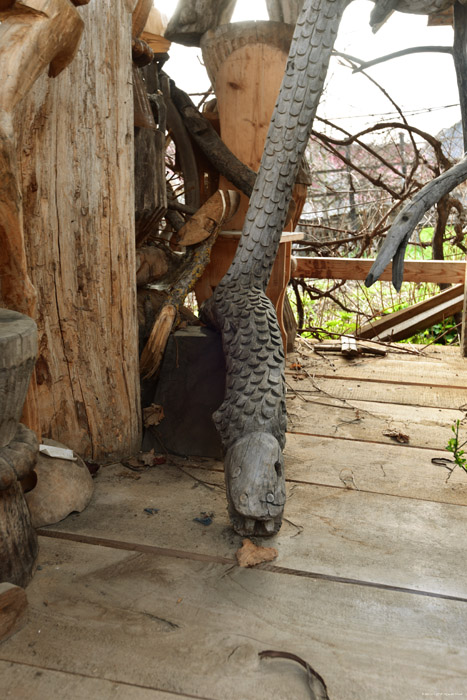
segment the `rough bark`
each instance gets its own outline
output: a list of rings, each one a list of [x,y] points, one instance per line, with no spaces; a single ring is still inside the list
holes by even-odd
[[[281,336],[274,307],[265,294],[273,263],[277,253],[298,168],[309,137],[342,13],[348,0],[307,0],[298,20],[284,77],[269,129],[262,159],[236,255],[228,272],[205,305],[205,316],[221,330],[227,366],[226,392],[224,402],[213,417],[225,448],[226,480],[230,514],[235,529],[241,534],[272,534],[280,528],[285,499],[285,482],[282,452],[285,442],[286,415],[285,406],[284,356]],[[249,446],[253,444],[259,452],[252,461]]]
[[[85,23],[82,45],[74,63],[53,82],[43,75],[22,104],[18,151],[21,164],[27,248],[31,277],[38,292],[39,359],[36,367],[41,423],[44,434],[66,444],[82,456],[98,460],[117,459],[140,448],[139,380],[137,346],[133,164],[133,105],[131,79],[131,17],[129,0],[99,0],[78,11]]]

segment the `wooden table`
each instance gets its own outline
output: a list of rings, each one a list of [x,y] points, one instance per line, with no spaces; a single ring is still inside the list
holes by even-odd
[[[199,305],[212,295],[216,287],[228,270],[235,254],[242,231],[222,231],[219,236],[211,252],[211,259],[202,276],[195,286],[196,299]],[[285,351],[287,344],[287,336],[283,321],[283,306],[286,288],[291,276],[291,262],[292,242],[303,240],[303,233],[297,232],[283,232],[280,243],[278,253],[275,260],[266,293],[275,306]]]

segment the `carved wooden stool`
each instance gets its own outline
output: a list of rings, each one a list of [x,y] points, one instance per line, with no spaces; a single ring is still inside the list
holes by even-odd
[[[19,422],[31,375],[36,360],[37,350],[37,330],[35,322],[29,317],[4,309],[0,309],[0,583],[6,582],[23,587],[27,585],[32,577],[38,550],[37,536],[32,525],[20,482],[33,470],[38,455],[38,442],[35,434]]]

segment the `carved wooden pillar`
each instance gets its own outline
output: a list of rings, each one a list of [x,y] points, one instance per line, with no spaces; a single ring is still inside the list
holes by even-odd
[[[205,34],[201,42],[204,62],[217,97],[221,138],[233,153],[254,171],[258,171],[270,122],[284,73],[294,27],[280,22],[261,21],[237,23],[221,26]],[[198,303],[207,298],[228,269],[235,253],[249,203],[248,197],[241,192],[241,201],[237,214],[223,226],[229,233],[221,234],[212,251],[211,262],[196,289]],[[266,293],[275,306],[285,348],[287,344],[286,333],[283,322],[283,306],[287,283],[290,278],[291,252],[292,240],[298,237],[283,235]],[[292,217],[284,231],[292,232],[306,196],[306,184],[295,185],[293,194],[297,215]],[[224,176],[220,176],[219,189],[236,189]]]
[[[37,539],[19,481],[27,476],[34,467],[37,458],[38,444],[34,433],[19,422],[37,352],[37,326],[31,318],[10,310],[0,309],[0,584],[6,582],[24,587],[28,584],[32,576],[38,549]]]
[[[293,32],[293,26],[280,23],[263,21],[259,22],[246,22],[223,25],[205,34],[201,43],[205,65],[217,97],[221,138],[238,158],[257,173],[259,166],[270,121],[283,76]],[[248,198],[242,194],[239,209],[236,215],[224,228],[241,231],[248,206]],[[234,187],[221,175],[219,187],[229,189]]]

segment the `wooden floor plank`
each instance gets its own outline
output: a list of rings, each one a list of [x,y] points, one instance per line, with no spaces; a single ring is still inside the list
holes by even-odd
[[[314,363],[305,364],[301,370],[285,372],[287,377],[292,377],[310,374],[316,377],[340,377],[344,378],[374,380],[385,382],[422,385],[433,385],[467,389],[467,365],[464,370],[456,364],[450,367],[444,363],[435,363],[419,359],[415,362],[402,362],[382,357],[377,359],[364,357],[351,361],[340,361],[336,359],[332,360],[332,364]]]
[[[82,674],[73,674],[61,671],[51,670],[35,665],[29,666],[23,663],[0,661],[0,687],[4,698],[11,698],[11,700],[49,700],[53,699],[74,700],[181,700],[191,696],[162,692],[156,690],[138,687],[124,683],[93,678]],[[88,673],[96,672],[94,666]]]
[[[41,538],[40,567],[27,591],[31,607],[30,624],[0,647],[0,659],[51,668],[67,673],[88,675],[90,671],[100,678],[217,700],[287,700],[310,697],[302,667],[287,661],[259,661],[258,653],[268,648],[292,652],[307,660],[325,679],[331,700],[388,700],[393,697],[418,698],[424,693],[465,693],[465,669],[467,665],[467,604],[458,602],[279,574],[128,552]]]
[[[369,380],[334,377],[296,378],[290,376],[286,378],[289,395],[294,393],[310,398],[326,395],[342,400],[366,401],[459,410],[467,409],[467,389],[457,388],[441,387],[434,385],[413,385],[381,383],[375,380]]]
[[[465,420],[465,412],[453,409],[445,409],[373,402],[369,401],[351,401],[352,406],[320,396],[313,397],[313,402],[305,401],[299,396],[291,394],[287,403],[288,415],[288,430],[292,432],[310,433],[317,435],[390,444],[394,444],[394,439],[383,434],[390,429],[408,436],[410,446],[443,450],[452,436],[451,426],[458,420]],[[467,437],[467,423],[465,429]]]
[[[343,488],[304,484],[289,484],[285,526],[272,542],[279,552],[278,565],[294,569],[447,595],[465,597],[464,533],[467,528],[467,507],[397,498],[345,488],[342,480],[351,478],[350,486],[359,486],[360,476],[345,462],[333,470],[334,478]],[[224,491],[220,489],[209,490],[193,481],[187,474],[175,473],[163,468],[144,473],[139,480],[113,479],[111,467],[96,485],[95,496],[86,511],[50,528],[51,530],[153,545],[168,549],[199,553],[235,560],[235,553],[242,540],[230,530]],[[195,477],[223,486],[222,473],[193,470]],[[213,513],[213,523],[207,527],[192,520],[202,512]],[[467,479],[458,491],[467,505]],[[147,515],[143,509],[149,506],[160,508],[156,515]],[[409,482],[412,478],[408,475],[400,480]],[[375,464],[375,470],[382,474],[380,466]]]
[[[410,448],[403,445],[393,443],[387,445],[337,439],[321,436],[316,437],[289,433],[285,450],[286,473],[288,480],[339,487],[356,488],[363,491],[415,499],[420,499],[456,505],[467,505],[467,474],[458,467],[451,474],[445,467],[431,462],[432,458],[439,458],[448,454],[444,451]]]

